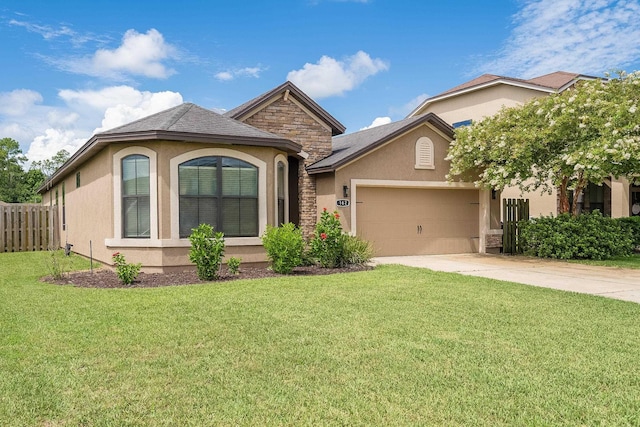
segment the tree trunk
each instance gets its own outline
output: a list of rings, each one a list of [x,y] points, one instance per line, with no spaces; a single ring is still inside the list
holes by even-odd
[[[569,213],[570,209],[567,189],[568,181],[568,177],[563,177],[561,184],[559,187],[559,206],[558,208],[559,214]]]
[[[587,183],[583,178],[582,172],[579,176],[575,191],[574,189],[574,193],[573,202],[571,208],[571,214],[573,217],[577,216],[577,211],[578,201],[583,192],[584,188],[586,187]]]

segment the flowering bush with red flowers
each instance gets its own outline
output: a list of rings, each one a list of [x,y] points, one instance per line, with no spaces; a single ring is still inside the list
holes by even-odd
[[[343,255],[346,236],[343,232],[340,220],[340,216],[337,211],[331,212],[324,208],[319,221],[316,225],[313,238],[310,243],[312,256],[316,258],[322,267],[329,268],[334,268],[342,266],[344,259]]]
[[[137,277],[140,271],[141,267],[140,263],[135,264],[131,263],[126,263],[125,258],[120,252],[115,252],[117,253],[112,254],[112,259],[115,265],[116,273],[118,277],[124,285],[128,285],[132,284]]]

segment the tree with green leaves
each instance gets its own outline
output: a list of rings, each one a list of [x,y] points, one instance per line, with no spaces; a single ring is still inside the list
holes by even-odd
[[[39,161],[32,162],[31,169],[39,169],[46,177],[50,176],[70,158],[70,154],[67,150],[63,149],[56,153],[52,158]]]
[[[577,213],[577,200],[589,182],[600,185],[609,177],[624,177],[637,182],[640,168],[640,72],[628,74],[619,71],[616,77],[583,81],[561,93],[530,100],[522,106],[502,109],[499,113],[466,127],[456,129],[456,139],[451,143],[447,159],[451,161],[449,179],[471,180],[481,187],[501,190],[507,186],[517,186],[523,191],[550,191],[554,188],[558,189],[560,213]],[[570,191],[574,192],[573,205],[569,204]]]
[[[27,159],[22,153],[18,142],[10,138],[2,138],[0,141],[0,201],[11,203],[22,202],[23,179],[24,173],[22,165]]]

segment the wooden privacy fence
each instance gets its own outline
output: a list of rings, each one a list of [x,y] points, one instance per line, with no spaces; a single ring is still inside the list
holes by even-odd
[[[34,204],[8,204],[0,202],[0,252],[37,251],[60,247],[57,225],[57,210],[55,206],[45,206]]]
[[[522,253],[522,249],[519,243],[519,234],[518,221],[526,219],[529,219],[529,199],[503,199],[503,253],[510,254]]]

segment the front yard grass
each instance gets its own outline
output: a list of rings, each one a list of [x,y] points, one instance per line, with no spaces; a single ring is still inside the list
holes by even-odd
[[[606,260],[573,260],[570,262],[575,262],[588,265],[592,265],[612,267],[625,268],[640,269],[640,254],[635,253],[630,256],[626,257],[614,257],[610,259]]]
[[[46,253],[0,254],[0,426],[41,426],[366,425],[640,425],[640,304],[459,275],[397,266],[381,266],[372,271],[318,277],[293,277],[147,289],[86,289],[40,283],[38,277],[46,274]],[[88,263],[77,258],[75,266],[86,268]]]

